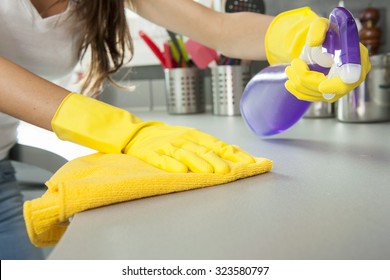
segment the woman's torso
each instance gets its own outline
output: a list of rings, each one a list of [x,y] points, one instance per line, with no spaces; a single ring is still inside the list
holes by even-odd
[[[43,18],[29,0],[0,0],[0,55],[20,65],[34,73],[48,80],[55,82],[69,75],[77,64],[78,49],[80,44],[81,34],[79,33],[82,28],[75,28],[74,24],[69,16],[72,8],[72,3],[70,2],[67,9],[63,13],[49,17]],[[11,117],[4,114],[0,113],[0,159],[5,157],[9,149],[16,142],[16,135],[17,121]]]

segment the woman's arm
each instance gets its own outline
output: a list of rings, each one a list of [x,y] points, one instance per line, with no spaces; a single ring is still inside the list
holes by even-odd
[[[206,134],[195,129],[178,126],[171,126],[158,122],[144,122],[127,111],[79,94],[71,94],[66,90],[51,83],[0,57],[0,111],[30,123],[53,131],[60,139],[69,141],[106,153],[121,153],[133,156],[163,170],[170,172],[225,173],[230,171],[229,162],[241,162],[247,164],[254,163],[255,159],[240,148],[231,146],[210,135]],[[206,152],[200,156],[199,150]],[[179,148],[176,143],[182,143]]]
[[[134,11],[141,16],[174,32],[187,36],[192,39],[204,44],[221,52],[227,56],[245,59],[261,60],[266,59],[264,43],[266,31],[273,18],[272,16],[253,13],[220,13],[206,7],[191,0],[133,0]]]
[[[70,92],[35,75],[23,68],[9,61],[0,56],[0,111],[7,114],[30,123],[46,129],[51,130],[51,121],[57,109],[63,100]]]

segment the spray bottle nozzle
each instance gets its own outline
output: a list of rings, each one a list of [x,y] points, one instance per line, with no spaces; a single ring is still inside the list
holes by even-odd
[[[336,7],[331,13],[329,17],[329,27],[323,45],[323,51],[332,55],[333,55],[336,70],[330,71],[331,76],[332,75],[338,74],[345,83],[353,83],[359,80],[361,72],[360,57],[359,36],[355,20],[352,14],[346,9],[342,7]]]

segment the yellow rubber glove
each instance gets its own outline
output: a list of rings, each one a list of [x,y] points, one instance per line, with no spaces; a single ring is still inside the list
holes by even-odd
[[[237,147],[225,143],[212,136],[192,128],[177,126],[171,126],[158,122],[144,122],[135,116],[126,111],[96,100],[72,92],[64,100],[58,109],[52,121],[52,129],[60,139],[70,141],[106,153],[125,153],[136,157],[154,166],[169,172],[186,172],[190,171],[200,173],[228,173],[230,169],[227,161],[250,163],[254,163],[255,159],[249,154]]]
[[[364,45],[360,44],[361,68],[361,74],[359,80],[353,83],[346,83],[338,76],[328,78],[322,73],[314,71],[310,71],[308,65],[301,59],[294,59],[291,64],[291,65],[286,68],[286,73],[289,80],[285,84],[286,89],[299,99],[315,102],[316,101],[321,101],[334,102],[349,92],[362,83],[365,79],[367,74],[371,69],[371,65],[367,49]]]
[[[291,63],[291,65],[285,69],[289,80],[285,84],[286,89],[299,99],[309,101],[324,101],[333,102],[346,94],[363,82],[367,74],[371,68],[367,49],[360,43],[361,67],[361,74],[359,79],[353,83],[345,83],[337,74],[337,69],[332,69],[333,75],[329,80],[324,74],[314,71],[310,71],[306,63],[301,58],[313,64],[318,64],[324,67],[331,67],[334,63],[331,55],[322,53],[322,44],[325,38],[329,23],[328,19],[319,17],[307,7],[289,11],[279,14],[272,22],[267,32],[265,41],[267,57],[270,64],[283,63]]]
[[[308,35],[312,24],[320,18],[308,7],[306,7],[284,12],[276,16],[268,28],[265,39],[265,48],[268,62],[272,65],[279,63],[290,63],[295,58],[299,58],[305,45],[316,46],[323,42],[327,28],[328,28],[327,19],[322,18],[317,28],[322,28],[322,30],[310,31],[310,38]]]
[[[226,160],[237,162],[253,163],[254,159],[245,152],[237,147],[226,144],[212,136],[192,128],[177,126],[171,126],[163,124],[156,124],[154,125],[145,127],[137,133],[136,137],[130,141],[126,148],[125,153],[135,156],[140,159],[162,169],[173,172],[187,172],[188,169],[193,172],[200,173],[228,173],[230,170]]]

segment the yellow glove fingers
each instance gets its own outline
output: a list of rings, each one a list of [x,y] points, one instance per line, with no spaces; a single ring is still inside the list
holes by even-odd
[[[135,154],[134,154],[136,157],[144,161],[149,164],[166,171],[168,172],[181,173],[187,173],[188,171],[188,167],[184,164],[176,159],[169,156],[160,154],[157,152],[146,150],[142,150]]]
[[[327,93],[333,93],[337,95],[343,96],[354,88],[359,84],[358,82],[353,84],[347,84],[342,81],[340,77],[334,77],[336,78],[331,78],[324,81],[319,85],[319,88],[320,92]]]
[[[185,165],[189,170],[195,173],[214,173],[214,168],[206,161],[196,154],[196,148],[188,149],[190,148],[183,148],[173,143],[166,143],[166,144],[159,146],[156,150],[157,153],[170,157]]]
[[[201,157],[195,153],[191,151],[179,148],[171,155],[173,157],[182,163],[186,165],[189,169],[190,170],[195,173],[214,173],[214,169],[212,165],[211,165],[205,160]]]
[[[297,99],[306,101],[315,102],[319,102],[324,100],[321,96],[317,96],[309,95],[302,93],[302,92],[295,89],[295,86],[289,79],[285,84],[286,89],[296,97]]]
[[[219,173],[224,174],[229,172],[230,168],[227,162],[217,155],[212,151],[211,150],[204,147],[191,142],[187,142],[181,146],[183,149],[190,150],[194,152],[199,156],[209,163],[213,168],[215,173]]]
[[[228,173],[230,170],[230,168],[227,162],[214,153],[215,152],[210,151],[210,152],[200,155],[201,157],[211,165],[213,166],[215,173],[224,174]]]
[[[223,142],[215,137],[200,131],[194,130],[194,133],[191,134],[191,140],[198,145],[202,146],[212,151],[221,158],[229,160],[235,162],[251,163],[255,162],[254,157],[237,147]]]
[[[255,159],[247,153],[236,147],[226,144],[212,136],[192,128],[178,126],[160,125],[152,125],[142,127],[130,142],[125,150],[127,154],[135,156],[154,166],[170,172],[188,172],[188,170],[195,173],[226,173],[230,171],[230,166],[228,161],[248,163],[255,163]]]
[[[315,71],[311,71],[307,65],[303,60],[299,59],[293,59],[291,66],[286,67],[286,74],[289,79],[285,84],[286,89],[299,99],[313,102],[322,101],[324,100],[321,94],[318,89],[319,82],[327,78],[321,73]]]
[[[325,38],[329,25],[329,20],[325,18],[318,18],[314,20],[310,26],[307,38],[307,43],[310,47],[321,46]]]
[[[252,156],[248,153],[236,146],[232,145],[224,144],[221,148],[217,154],[218,154],[224,158],[229,160],[233,162],[240,162],[248,164],[254,163],[255,161],[254,157]]]
[[[321,81],[325,80],[326,78],[324,74],[316,71],[311,71],[306,63],[301,59],[294,59],[291,64],[291,66],[287,67],[286,71],[287,77],[291,80],[297,85],[303,85],[302,88],[306,88],[313,92],[313,94],[320,96],[322,94],[318,91],[318,87]]]
[[[289,79],[288,81],[290,86],[294,88],[297,92],[301,93],[304,95],[316,97],[321,97],[321,93],[319,92],[317,87],[311,83],[306,83],[306,84],[302,82],[300,76],[295,71],[288,67],[286,70],[286,73]]]
[[[182,141],[184,142],[178,145],[178,146],[184,149],[189,150],[196,153],[197,154],[205,154],[209,152],[211,150],[205,147],[194,143],[195,142],[187,141]],[[177,145],[176,142],[175,144]]]

